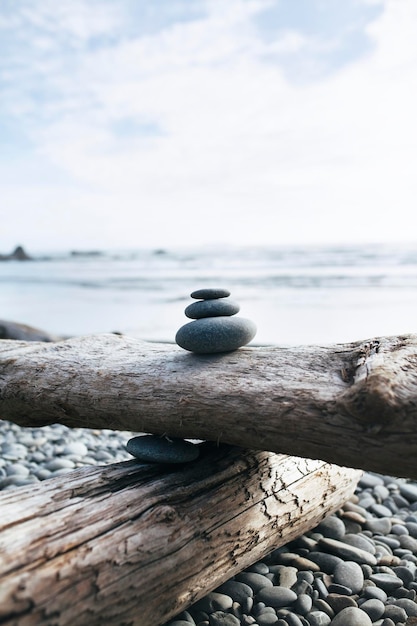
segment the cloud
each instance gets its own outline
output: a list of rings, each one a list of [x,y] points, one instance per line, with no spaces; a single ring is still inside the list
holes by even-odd
[[[198,12],[184,21],[184,3],[172,3],[170,18],[160,22],[148,16],[149,31],[136,34],[125,23],[132,6],[124,2],[120,12],[112,2],[78,2],[44,4],[38,15],[31,2],[24,2],[25,11],[9,16],[10,24],[19,20],[21,34],[31,28],[30,51],[32,62],[25,66],[25,52],[15,50],[12,62],[14,79],[1,67],[8,90],[5,119],[21,120],[43,175],[42,189],[31,186],[30,195],[13,185],[5,186],[9,200],[15,208],[32,205],[55,214],[52,221],[63,240],[69,229],[58,228],[60,210],[80,217],[85,241],[163,243],[230,241],[256,242],[401,238],[400,221],[412,218],[417,184],[414,179],[417,136],[415,123],[417,46],[413,30],[417,9],[412,0],[387,0],[383,3],[351,2],[355,9],[341,24],[341,39],[347,42],[349,33],[361,32],[361,42],[350,54],[348,45],[332,64],[329,60],[338,42],[328,23],[324,31],[296,21],[296,14],[276,13],[276,29],[263,30],[265,20],[281,3],[261,0],[198,3]],[[302,78],[289,75],[299,67]]]

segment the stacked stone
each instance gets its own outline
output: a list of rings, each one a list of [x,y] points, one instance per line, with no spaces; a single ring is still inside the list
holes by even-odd
[[[244,318],[234,317],[240,310],[239,304],[229,299],[230,291],[219,288],[207,288],[197,290],[191,293],[191,298],[198,300],[185,308],[185,315],[194,321],[187,323],[178,330],[175,340],[178,345],[184,349],[197,354],[210,354],[234,351],[250,342],[256,334],[256,326],[252,321]]]

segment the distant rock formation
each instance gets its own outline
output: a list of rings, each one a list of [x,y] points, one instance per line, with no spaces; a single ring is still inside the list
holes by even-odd
[[[23,261],[32,260],[32,256],[31,258],[25,251],[22,246],[17,246],[11,254],[7,255],[0,255],[0,261],[16,260]]]
[[[8,339],[26,341],[34,341],[53,342],[58,341],[63,338],[51,334],[45,331],[23,324],[4,320],[0,320],[0,339]]]

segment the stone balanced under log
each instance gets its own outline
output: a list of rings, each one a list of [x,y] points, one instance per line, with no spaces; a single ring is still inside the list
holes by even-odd
[[[256,326],[252,321],[245,318],[233,317],[239,312],[240,306],[235,302],[229,299],[230,293],[227,289],[211,288],[196,290],[190,296],[198,301],[189,305],[185,310],[185,315],[195,321],[187,323],[178,330],[175,340],[178,345],[188,351],[199,354],[209,354],[233,351],[249,343],[254,337],[256,333]]]
[[[182,326],[176,334],[176,341],[178,345],[186,350],[199,354],[210,354],[234,351],[250,342],[256,334],[256,326],[252,321],[244,318],[234,317],[239,311],[241,307],[235,302],[229,299],[230,293],[227,289],[207,288],[194,291],[190,296],[197,301],[185,308],[185,315],[194,321]],[[199,447],[193,443],[175,438],[161,437],[154,435],[142,435],[129,440],[126,447],[128,452],[135,456],[139,461],[147,463],[161,463],[172,464],[189,462],[196,459],[199,455]]]

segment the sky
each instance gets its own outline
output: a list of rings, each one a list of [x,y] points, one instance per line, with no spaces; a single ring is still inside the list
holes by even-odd
[[[225,245],[263,245],[417,241],[417,1],[409,0],[112,0],[1,0],[0,11],[0,254],[21,243],[28,251],[64,248],[114,248]]]

